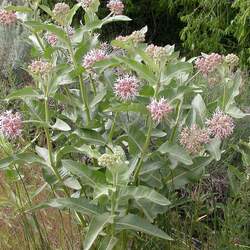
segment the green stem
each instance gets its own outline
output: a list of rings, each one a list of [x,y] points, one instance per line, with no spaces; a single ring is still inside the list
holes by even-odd
[[[81,73],[78,78],[79,78],[80,91],[82,102],[83,100],[84,105],[84,109],[86,109],[87,123],[88,126],[91,120],[89,105],[88,99],[87,90],[84,84],[83,78]],[[69,50],[71,57],[71,58],[73,62],[75,69],[77,69],[77,65],[78,66],[74,56],[73,50],[71,44]]]
[[[146,140],[143,147],[142,151],[141,156],[136,167],[135,172],[134,178],[136,185],[139,185],[139,174],[145,157],[147,153],[148,148],[150,141],[151,136],[153,127],[153,123],[152,119],[150,119],[149,124],[149,128],[148,128]]]
[[[111,129],[109,135],[109,140],[111,144],[112,142],[112,140],[114,132],[116,121],[118,116],[118,112],[116,112],[114,118]]]
[[[58,180],[62,185],[64,191],[68,197],[70,197],[70,193],[69,191],[64,184],[63,180],[55,164],[54,163],[52,152],[52,148],[51,139],[48,127],[44,127],[47,144],[49,157],[50,165],[54,173]],[[49,116],[48,97],[48,92],[45,86],[45,99],[44,103],[45,107],[45,119],[46,125],[49,125]],[[85,223],[83,216],[79,213],[76,213],[78,218],[81,222],[84,227]]]
[[[226,87],[225,83],[223,89],[223,93],[222,106],[222,110],[226,109],[225,108],[225,104],[226,94]]]
[[[113,178],[112,185],[114,189],[115,187],[115,191],[112,191],[111,198],[111,216],[115,216],[116,204],[116,200],[117,184],[117,173],[115,169],[114,171],[116,172],[112,172],[112,180]],[[115,234],[115,226],[113,222],[111,226],[111,231],[113,237]]]
[[[91,76],[91,74],[89,74],[90,83],[91,83],[93,89],[94,95],[95,97],[97,94],[96,87],[94,82]]]

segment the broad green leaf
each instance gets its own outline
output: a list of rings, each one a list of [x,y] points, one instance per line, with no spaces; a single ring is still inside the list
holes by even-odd
[[[6,169],[13,165],[13,164],[17,164],[21,163],[30,164],[37,163],[43,165],[44,165],[44,161],[39,157],[36,154],[32,153],[22,153],[14,155],[11,156],[0,160],[0,169]]]
[[[87,155],[92,158],[96,158],[100,157],[100,153],[96,149],[92,149],[90,146],[86,145],[82,145],[81,147],[77,147],[69,145],[67,145],[65,146],[60,148],[56,153],[56,162],[60,161],[63,157],[64,155],[75,152],[79,153],[83,153],[83,154]]]
[[[147,108],[143,104],[139,103],[121,103],[123,104],[119,104],[109,108],[108,111],[119,112],[135,112],[143,114],[147,114],[148,112]]]
[[[153,72],[144,64],[138,62],[132,59],[131,59],[124,57],[116,57],[116,58],[119,62],[124,64],[124,65],[132,70],[136,71],[140,78],[144,79],[148,81],[150,85],[155,85],[157,81],[157,80]]]
[[[201,95],[199,94],[197,94],[192,101],[192,106],[194,113],[195,117],[193,117],[193,122],[195,123],[196,121],[202,123],[205,121],[206,117],[206,106],[204,101]]]
[[[45,202],[33,207],[32,210],[37,209],[49,208],[50,207],[61,209],[71,209],[77,212],[80,212],[86,214],[91,214],[96,215],[100,214],[101,211],[97,205],[91,204],[91,201],[81,197],[79,198],[59,198],[53,199],[47,202]]]
[[[77,136],[85,141],[90,144],[99,145],[106,145],[106,141],[105,140],[97,131],[89,129],[80,129],[82,130],[77,130],[72,133],[72,134],[77,135]]]
[[[121,193],[121,196],[126,196],[134,198],[135,200],[144,199],[148,200],[151,202],[164,206],[170,205],[170,201],[162,195],[153,189],[146,186],[139,186],[135,187],[129,186],[125,188],[124,188]]]
[[[25,24],[26,25],[32,28],[36,32],[38,32],[44,30],[48,31],[55,34],[60,41],[64,43],[69,47],[70,41],[67,35],[63,29],[53,24],[44,24],[37,21],[26,21]]]
[[[118,241],[118,239],[114,237],[108,237],[108,236],[104,238],[100,244],[100,247],[99,245],[98,250],[112,250],[115,246]]]
[[[166,179],[165,183],[169,188],[176,189],[180,188],[189,183],[192,183],[193,181],[197,181],[198,178],[200,178],[204,171],[204,168],[213,161],[213,157],[203,158],[205,157],[197,157],[199,158],[195,158],[193,164],[189,168],[185,167],[181,167],[181,166],[173,170],[165,179]]]
[[[112,223],[113,217],[109,213],[105,213],[103,214],[94,216],[91,221],[85,238],[84,243],[84,250],[89,250],[98,236],[102,231],[105,227],[106,225]]]
[[[11,5],[9,6],[8,6],[4,8],[5,10],[18,12],[25,13],[33,13],[33,10],[30,8],[26,6],[15,6]]]
[[[72,177],[71,177],[67,178],[67,179],[63,181],[64,185],[65,185],[70,188],[76,190],[81,190],[82,188],[79,182],[76,178]]]
[[[75,15],[78,9],[80,8],[81,4],[82,3],[77,3],[79,4],[75,4],[71,9],[67,15],[66,18],[68,26],[70,26],[72,22],[73,18]]]
[[[70,131],[71,129],[69,125],[65,122],[62,120],[58,118],[57,117],[55,124],[52,126],[50,127],[53,129],[63,131]]]
[[[40,8],[44,11],[50,16],[53,17],[54,15],[50,8],[47,6],[43,5],[39,5]]]
[[[193,162],[191,158],[187,152],[180,146],[176,144],[171,144],[168,142],[166,142],[160,146],[158,150],[160,153],[165,154],[167,153],[169,156],[173,158],[173,159],[185,164],[186,165],[191,165]]]
[[[147,219],[152,223],[157,216],[157,215],[165,213],[169,208],[168,206],[163,206],[155,204],[152,204],[149,200],[143,199],[139,199],[141,200],[137,200],[132,204],[135,206],[140,210],[142,210]]]
[[[116,16],[107,17],[101,20],[100,25],[98,28],[101,28],[102,26],[112,22],[124,21],[122,22],[125,22],[133,20],[128,17],[123,15],[114,15]]]
[[[122,230],[130,230],[139,231],[153,236],[167,240],[171,240],[173,239],[169,236],[163,231],[157,227],[151,224],[147,221],[141,218],[136,215],[130,214],[129,214],[124,217],[120,219],[116,222],[117,228],[117,229]]]
[[[215,138],[211,140],[209,144],[206,145],[206,148],[216,161],[219,161],[221,158],[221,149],[220,151],[221,140],[216,138]]]
[[[179,62],[177,63],[169,63],[166,68],[162,77],[161,82],[163,82],[165,84],[169,84],[172,79],[181,79],[181,78],[184,74],[187,75],[191,73],[193,69],[192,63],[184,62]]]
[[[232,105],[227,105],[225,109],[225,112],[234,118],[239,119],[243,118],[248,114],[246,114],[239,109],[236,105],[237,104],[230,104]]]
[[[43,99],[44,97],[43,95],[39,93],[39,90],[37,90],[31,87],[24,87],[26,88],[19,89],[11,92],[6,98],[7,101],[15,99],[28,99],[26,98],[33,99]]]
[[[103,100],[106,95],[106,90],[104,89],[94,97],[90,104],[90,107],[93,108],[99,103]]]
[[[89,185],[96,188],[97,184],[105,184],[105,176],[102,172],[95,170],[93,170],[84,165],[84,164],[70,160],[62,160],[62,166],[74,175],[75,175],[79,177],[84,180],[84,185]]]
[[[38,155],[46,161],[44,162],[49,162],[49,152],[47,148],[40,147],[36,145],[36,146],[35,148]]]

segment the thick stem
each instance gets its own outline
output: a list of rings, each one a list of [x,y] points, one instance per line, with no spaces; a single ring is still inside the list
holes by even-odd
[[[70,196],[70,195],[69,191],[64,184],[63,180],[54,162],[52,152],[52,148],[51,139],[48,127],[44,127],[47,144],[49,157],[50,165],[54,173],[58,180],[62,185],[64,191],[69,198]],[[45,107],[45,119],[46,125],[49,125],[49,116],[48,97],[48,92],[45,86],[45,99],[44,103]],[[83,226],[85,225],[85,222],[83,217],[80,213],[76,213],[77,216]]]
[[[81,98],[84,104],[84,108],[86,111],[87,120],[87,124],[89,124],[91,120],[89,105],[88,100],[87,90],[84,84],[83,78],[81,73],[78,77],[79,79],[80,90]],[[70,44],[69,52],[74,65],[75,69],[77,69],[77,63],[75,59],[73,50]]]
[[[112,171],[112,176],[113,182],[112,180],[112,185],[115,190],[116,191],[112,191],[111,198],[111,216],[115,216],[116,205],[116,201],[117,185],[117,174],[116,169],[113,173]],[[113,237],[115,234],[115,227],[114,222],[111,226],[111,231]]]
[[[226,94],[226,87],[225,83],[223,89],[223,93],[222,106],[222,110],[226,109],[225,108],[225,104]]]
[[[135,172],[134,178],[136,185],[139,185],[139,175],[141,168],[143,164],[144,159],[147,153],[148,148],[150,141],[151,136],[153,127],[153,123],[152,119],[150,119],[149,124],[149,126],[147,134],[146,140],[143,147],[142,151],[141,156],[136,167]]]
[[[96,87],[94,82],[91,76],[91,74],[89,74],[89,77],[91,85],[93,89],[94,95],[95,97],[97,94]]]
[[[116,111],[114,118],[111,129],[109,135],[109,140],[111,144],[112,142],[112,140],[114,132],[116,122],[118,115],[118,114]]]

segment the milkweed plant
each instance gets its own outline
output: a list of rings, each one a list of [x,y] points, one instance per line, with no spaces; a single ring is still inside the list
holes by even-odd
[[[32,47],[32,59],[29,64],[23,66],[33,78],[33,83],[13,91],[2,99],[13,109],[2,110],[0,117],[1,147],[11,144],[12,150],[0,160],[0,169],[5,171],[23,166],[41,168],[45,182],[55,197],[35,205],[31,203],[27,211],[35,212],[50,207],[61,210],[62,213],[70,211],[75,217],[74,222],[81,228],[84,250],[102,248],[109,249],[126,249],[133,244],[137,234],[146,234],[169,241],[174,239],[172,232],[163,232],[154,222],[158,214],[167,213],[172,204],[167,194],[201,178],[207,166],[213,161],[219,161],[228,144],[236,126],[236,120],[246,116],[236,105],[236,99],[243,84],[240,70],[237,68],[239,59],[236,55],[203,54],[199,57],[188,60],[175,51],[174,46],[167,45],[163,47],[145,43],[146,26],[125,36],[118,36],[110,42],[101,41],[100,32],[103,26],[115,22],[130,22],[130,18],[122,14],[126,6],[119,0],[111,0],[107,3],[108,15],[101,20],[98,16],[99,0],[80,0],[71,8],[65,3],[57,3],[52,10],[36,1],[28,1],[27,6],[9,6],[0,11],[0,24],[7,31],[12,25],[21,25],[30,32],[27,41]],[[81,7],[85,12],[76,29],[71,26],[74,15]],[[44,21],[44,11],[49,18]],[[208,90],[213,93],[207,97]]]

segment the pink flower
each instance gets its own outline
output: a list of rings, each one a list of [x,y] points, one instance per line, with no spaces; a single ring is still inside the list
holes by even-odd
[[[112,12],[116,15],[121,15],[123,13],[124,7],[124,3],[123,5],[122,1],[118,0],[110,0],[108,4],[107,5],[107,6],[111,12]]]
[[[199,58],[197,59],[195,63],[196,67],[202,74],[206,76],[210,73],[214,71],[218,65],[222,62],[222,56],[216,53],[213,53],[205,57]]]
[[[139,84],[139,80],[134,76],[130,76],[128,74],[118,78],[115,85],[114,86],[114,91],[115,93],[121,100],[126,101],[133,99],[138,93]]]
[[[42,76],[47,74],[51,71],[52,67],[53,66],[49,63],[41,60],[33,60],[31,64],[28,67],[28,68],[32,74],[37,75],[38,75]]]
[[[51,46],[55,46],[57,44],[58,40],[56,35],[51,33],[47,33],[45,37],[47,41]]]
[[[22,120],[21,114],[17,112],[15,113],[14,113],[11,111],[4,111],[0,116],[0,133],[1,133],[5,136],[10,139],[15,139],[20,136],[21,136],[22,130],[23,125]]]
[[[58,3],[54,6],[53,13],[56,16],[64,17],[63,16],[67,15],[70,10],[70,8],[68,4],[62,3]]]
[[[148,46],[147,45],[146,52],[150,57],[151,57],[156,60],[160,60],[165,56],[167,55],[167,51],[166,48],[158,46],[152,44]]]
[[[155,99],[153,99],[149,105],[147,107],[150,113],[153,120],[159,122],[165,117],[172,111],[172,109],[170,105],[167,101],[166,99],[162,98],[158,101]]]
[[[0,10],[0,24],[7,26],[10,25],[16,24],[17,20],[17,16],[16,16],[15,12],[3,10]]]
[[[208,127],[209,134],[217,138],[224,139],[228,137],[232,134],[235,127],[235,125],[233,119],[228,115],[224,113],[220,110],[217,110],[213,115],[211,119],[209,120],[207,120],[206,124]]]
[[[106,52],[104,50],[98,49],[94,49],[90,51],[85,55],[83,62],[83,67],[87,69],[91,68],[95,62],[101,61],[107,58]]]
[[[180,135],[180,143],[189,153],[194,154],[198,154],[203,149],[203,145],[209,143],[210,139],[208,130],[199,128],[196,124],[194,124],[189,128],[187,127],[183,129]]]
[[[75,29],[73,27],[69,26],[70,27],[67,27],[66,31],[69,37],[72,38],[73,37],[75,33]]]
[[[137,30],[139,31],[135,31],[131,34],[127,36],[120,36],[116,37],[116,39],[115,40],[124,42],[131,41],[135,43],[137,43],[144,42],[145,40],[145,33],[141,30]]]
[[[89,8],[92,3],[92,0],[77,0],[81,5],[84,9]]]

